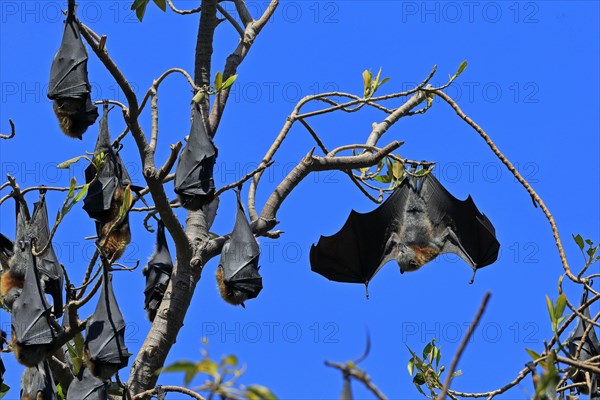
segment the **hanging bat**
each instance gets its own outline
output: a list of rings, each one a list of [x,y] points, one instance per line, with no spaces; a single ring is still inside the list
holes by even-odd
[[[61,130],[70,137],[80,139],[90,125],[94,124],[98,116],[97,108],[91,101],[91,87],[89,83],[87,67],[88,54],[81,37],[75,14],[75,6],[74,1],[69,1],[69,3],[61,45],[52,62],[48,93],[48,97],[54,101],[53,108],[58,119]]]
[[[458,200],[447,191],[431,173],[417,177],[409,174],[383,204],[371,212],[364,214],[353,211],[340,231],[332,236],[321,236],[318,244],[311,247],[310,260],[312,270],[334,281],[368,284],[376,273],[390,260],[396,260],[400,268],[400,272],[415,271],[439,255],[446,253],[456,253],[475,270],[493,263],[497,258],[499,247],[494,228],[485,215],[479,212],[470,196],[464,201]]]
[[[188,141],[179,158],[175,176],[174,187],[175,193],[179,196],[182,206],[187,209],[197,211],[205,204],[213,200],[215,188],[213,176],[213,170],[218,152],[211,139],[208,135],[201,114],[199,103],[193,103],[192,110],[192,125]]]
[[[25,261],[25,272],[23,289],[12,305],[12,318],[11,322],[13,351],[17,360],[22,364],[29,367],[34,367],[43,360],[55,341],[57,333],[51,321],[51,307],[47,302],[43,291],[35,261],[31,251],[30,242],[21,241],[16,245],[24,247],[15,253],[15,255],[22,250]]]
[[[246,217],[241,200],[239,191],[237,191],[237,208],[236,221],[230,239],[224,244],[216,274],[219,291],[223,299],[230,304],[245,307],[244,302],[249,299],[256,298],[263,287],[258,265],[260,250],[258,243],[253,234],[249,223]]]
[[[586,337],[584,342],[581,347],[577,360],[583,362],[595,357],[600,356],[600,342],[596,334],[593,325]],[[583,319],[579,318],[578,324],[575,330],[571,333],[567,339],[567,346],[570,356],[575,358],[577,354],[577,350],[580,345],[585,332],[590,324]],[[586,382],[585,372],[573,367],[569,373],[572,383],[582,383]],[[596,393],[600,387],[600,376],[592,373],[590,377],[592,389],[592,394]],[[578,387],[578,393],[589,394],[587,385]],[[592,320],[588,306],[583,311],[583,315],[590,320]],[[587,289],[582,296],[581,305],[587,302],[588,294]],[[592,398],[596,398],[593,394]]]
[[[86,326],[86,335],[84,343],[84,355],[86,363],[92,375],[102,379],[107,380],[120,369],[127,366],[130,355],[124,342],[125,334],[125,323],[114,294],[110,275],[107,270],[107,265],[105,261],[102,289],[95,311],[88,320]]]
[[[41,279],[44,292],[50,294],[53,299],[53,312],[56,317],[61,317],[63,313],[63,298],[64,272],[58,260],[51,242],[46,251],[42,254],[36,257],[36,263]],[[50,231],[48,223],[48,215],[45,198],[45,191],[41,189],[38,203],[34,203],[34,209],[30,224],[30,234],[32,238],[36,238],[36,248],[42,249],[50,239]]]
[[[66,400],[109,400],[108,393],[107,383],[101,379],[96,377],[90,373],[89,369],[82,366],[77,377],[72,382],[68,389]]]
[[[22,400],[58,400],[57,389],[55,385],[48,361],[45,360],[39,363],[38,365],[26,368],[22,376],[20,398]]]
[[[6,371],[6,369],[2,360],[1,354],[3,349],[5,338],[6,340],[6,334],[4,331],[0,330],[0,385],[2,385],[4,381],[3,376]]]
[[[37,249],[43,249],[50,238],[50,231],[48,225],[48,217],[45,199],[45,190],[40,190],[39,202],[34,203],[34,214],[30,219],[28,209],[24,205],[17,201],[17,243],[23,244],[23,246],[15,248],[14,244],[7,238],[0,240],[0,246],[11,250],[3,253],[12,255],[8,263],[9,268],[2,276],[1,294],[5,297],[5,302],[9,308],[19,294],[25,277],[26,268],[31,250],[30,243],[35,239]],[[34,258],[39,274],[44,292],[50,294],[53,299],[53,312],[58,317],[62,316],[62,309],[63,305],[62,296],[64,273],[54,251],[52,244],[49,244],[47,250],[42,254]]]
[[[173,268],[173,264],[166,239],[164,222],[163,224],[162,220],[158,222],[156,245],[154,252],[142,272],[146,279],[146,286],[144,291],[145,297],[145,307],[149,320],[153,322],[169,282]]]
[[[100,121],[99,133],[94,152],[94,159],[99,159],[99,154],[104,154],[102,169],[98,173],[97,180],[91,184],[85,197],[83,209],[87,212],[89,216],[97,221],[97,231],[99,238],[99,242],[104,241],[103,252],[106,257],[115,261],[122,256],[127,245],[131,240],[131,235],[128,216],[110,231],[114,221],[118,219],[123,202],[123,197],[126,186],[131,185],[132,189],[140,191],[142,189],[132,185],[131,179],[119,154],[114,151],[112,145],[108,128],[108,108],[105,104],[103,116]],[[89,165],[85,171],[86,183],[91,183],[96,177],[97,172],[95,165]]]
[[[9,265],[8,261],[13,255],[13,242],[7,237],[0,233],[0,273],[9,269]]]

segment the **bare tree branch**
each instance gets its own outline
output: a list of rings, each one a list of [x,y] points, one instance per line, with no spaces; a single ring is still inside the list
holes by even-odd
[[[15,126],[12,120],[13,119],[9,119],[9,123],[11,127],[11,133],[8,135],[0,134],[0,139],[10,139],[14,137],[15,135]]]
[[[459,361],[471,337],[479,323],[480,320],[487,306],[491,293],[487,292],[484,297],[478,310],[475,316],[457,350],[453,359],[450,367],[447,373],[443,388],[440,394],[437,399],[440,400],[444,400],[448,391],[451,382],[455,371]]]

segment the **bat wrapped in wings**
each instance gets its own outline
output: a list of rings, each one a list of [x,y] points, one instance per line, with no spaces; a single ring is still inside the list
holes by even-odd
[[[54,101],[53,107],[62,131],[68,136],[80,139],[90,125],[94,124],[98,116],[97,108],[91,101],[91,87],[88,80],[87,62],[88,58],[87,51],[83,43],[76,19],[74,0],[69,0],[68,8],[61,45],[52,62],[48,93],[48,97]]]
[[[50,238],[50,231],[48,223],[48,216],[44,190],[40,190],[39,202],[34,203],[34,212],[30,219],[27,208],[22,203],[17,203],[17,242],[30,244],[34,239],[38,250],[47,249],[41,254],[34,257],[44,292],[50,294],[53,299],[53,311],[56,317],[62,317],[64,273],[54,251],[52,244],[48,242]],[[23,285],[27,263],[31,252],[31,246],[20,246],[16,248],[8,238],[2,237],[0,241],[0,261],[9,255],[8,269],[2,277],[2,293],[9,300],[5,303],[10,307]]]
[[[149,260],[147,265],[142,271],[146,279],[146,286],[144,291],[145,297],[145,307],[149,320],[153,321],[162,300],[170,279],[173,269],[173,263],[166,240],[164,224],[161,219],[158,223],[156,245],[155,250]]]
[[[119,370],[127,365],[130,355],[125,344],[125,321],[116,300],[112,285],[111,276],[107,271],[107,267],[105,264],[101,293],[95,311],[89,318],[86,325],[86,335],[84,343],[84,356],[88,367],[93,375],[106,381]]]
[[[600,342],[596,334],[594,327],[589,324],[585,319],[579,318],[578,324],[575,330],[571,333],[567,339],[567,347],[570,355],[579,361],[584,362],[592,358],[600,356]],[[569,377],[573,383],[586,383],[585,372],[574,367],[569,370]],[[590,376],[590,382],[592,390],[591,398],[597,398],[600,390],[600,376],[592,373]],[[587,385],[578,387],[578,392],[586,394],[590,394]],[[592,320],[588,306],[583,311],[583,315],[588,319]],[[581,300],[581,305],[585,304],[588,299],[588,293],[586,289]],[[584,341],[582,342],[585,332],[589,329]],[[578,355],[576,350],[581,346]]]
[[[48,361],[44,360],[38,364],[38,365],[26,368],[22,376],[21,383],[21,387],[20,400],[58,400],[58,395],[57,391]]]
[[[90,373],[89,369],[82,365],[78,375],[72,382],[68,389],[66,400],[109,400],[107,382],[94,376]]]
[[[103,251],[106,257],[115,261],[121,257],[131,239],[128,214],[118,226],[112,227],[113,223],[118,219],[120,210],[123,203],[125,188],[133,183],[119,154],[114,151],[112,145],[108,128],[108,108],[105,104],[103,116],[100,121],[99,133],[94,152],[94,159],[99,161],[101,153],[104,155],[102,167],[95,182],[91,184],[85,197],[83,209],[87,212],[90,217],[98,221],[97,228],[100,241],[105,240]],[[96,177],[97,172],[95,165],[89,165],[85,171],[86,183],[92,183]],[[136,186],[131,187],[135,190],[141,190]]]
[[[199,103],[193,103],[192,108],[192,125],[188,140],[179,158],[175,174],[174,188],[175,192],[179,197],[183,207],[189,210],[198,210],[205,204],[213,200],[215,188],[213,176],[213,170],[218,152],[207,132],[201,114]]]
[[[499,247],[494,228],[486,216],[479,212],[470,196],[464,201],[458,200],[447,191],[431,173],[419,176],[407,175],[395,191],[376,209],[364,215],[353,211],[340,231],[332,236],[322,236],[317,245],[311,246],[310,261],[312,270],[334,281],[368,284],[376,273],[390,260],[397,260],[401,273],[418,269],[442,253],[455,253],[475,270],[493,263],[497,258]]]
[[[48,244],[45,252],[36,257],[36,263],[42,283],[44,291],[52,296],[53,300],[53,311],[56,317],[61,317],[63,313],[63,297],[64,273],[55,253],[52,243],[48,243],[50,239],[50,231],[48,221],[48,213],[45,198],[45,191],[40,191],[39,201],[34,204],[34,209],[30,224],[30,234],[32,238],[36,238],[36,247],[40,249],[44,248]]]
[[[262,288],[262,279],[258,271],[258,265],[260,249],[244,212],[240,197],[241,192],[237,191],[237,209],[235,225],[230,239],[224,244],[216,276],[220,293],[225,301],[233,305],[244,305],[244,301],[257,297]]]

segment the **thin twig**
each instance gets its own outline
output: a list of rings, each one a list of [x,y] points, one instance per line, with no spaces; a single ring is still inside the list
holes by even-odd
[[[245,31],[244,30],[232,16],[219,4],[217,4],[217,9],[231,24],[236,30],[239,34],[242,39],[244,38]]]
[[[188,15],[200,12],[201,11],[201,7],[189,10],[181,10],[176,8],[173,3],[172,0],[167,0],[167,3],[171,9],[173,11],[178,14],[183,15]]]
[[[9,123],[11,127],[11,133],[8,135],[6,135],[0,134],[0,139],[10,139],[14,137],[15,135],[15,126],[12,120],[13,119],[9,119]]]
[[[265,164],[261,164],[255,169],[247,174],[239,180],[235,182],[231,183],[220,188],[216,191],[214,196],[217,197],[224,192],[231,189],[238,187],[258,173],[271,166],[275,162],[272,160]]]
[[[459,361],[466,347],[466,346],[479,323],[482,316],[487,306],[491,293],[487,292],[484,297],[472,323],[470,325],[466,334],[460,344],[455,354],[450,367],[447,373],[443,388],[440,394],[437,399],[440,400],[444,400],[448,391],[450,384]]]

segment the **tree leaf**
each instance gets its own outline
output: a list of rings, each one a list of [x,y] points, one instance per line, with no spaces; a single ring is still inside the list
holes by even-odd
[[[57,165],[57,168],[61,169],[65,169],[69,168],[71,164],[78,162],[81,158],[87,158],[87,156],[83,156],[78,156],[65,161]]]
[[[85,184],[75,197],[73,201],[74,201],[74,203],[78,202],[86,195],[89,188],[89,184]]]
[[[426,381],[425,376],[422,372],[418,372],[413,379],[413,383],[420,386],[421,385],[425,384]]]
[[[526,348],[525,350],[534,361],[540,358],[540,355],[536,352],[534,350],[528,349]]]
[[[214,81],[214,86],[217,91],[220,90],[223,84],[223,77],[221,72],[219,71],[218,71],[215,76]]]
[[[573,238],[580,249],[581,250],[583,250],[584,246],[584,241],[581,235],[579,234],[575,235],[573,235]]]
[[[554,306],[551,300],[547,295],[546,297],[546,301],[549,314],[552,322],[555,323],[555,321],[554,314],[555,316]]]
[[[156,5],[164,12],[166,11],[166,0],[153,0]]]
[[[400,161],[396,160],[395,159],[392,165],[392,174],[394,178],[394,179],[398,180],[403,176],[404,170],[404,166]]]
[[[277,400],[277,398],[271,391],[271,390],[264,386],[260,385],[251,385],[246,388],[247,394],[251,394],[259,397],[253,397],[260,400]]]
[[[456,371],[452,374],[452,378],[460,376],[463,374],[462,370],[458,370]]]
[[[132,4],[131,9],[136,11],[136,15],[137,17],[140,22],[142,22],[149,0],[137,0]]]
[[[456,71],[455,77],[457,77],[466,69],[467,65],[467,61],[465,60],[463,61],[462,61],[458,68],[457,73]]]
[[[236,367],[238,364],[238,360],[237,356],[233,355],[228,355],[227,357],[223,358],[222,363],[222,365],[227,366]]]
[[[556,308],[555,306],[554,314],[555,320],[558,320],[563,314],[566,306],[566,302],[567,298],[563,292],[558,298],[556,302]]]
[[[383,183],[389,183],[391,182],[391,178],[389,176],[385,175],[380,175],[373,178],[373,179],[378,182]]]
[[[203,90],[200,90],[193,96],[192,101],[193,102],[198,103],[204,99],[205,93]]]
[[[411,358],[408,362],[407,368],[408,370],[409,375],[412,376],[414,371],[414,358]]]
[[[3,383],[1,384],[0,385],[0,399],[3,399],[10,389],[10,387],[4,383]]]
[[[367,70],[364,70],[362,74],[364,87],[364,97],[369,97],[372,79],[372,75],[371,71]]]
[[[223,84],[220,90],[224,90],[228,88],[233,85],[233,84],[237,78],[238,75],[237,74],[230,76]]]
[[[217,374],[218,370],[218,365],[212,360],[208,358],[205,358],[205,359],[196,364],[196,371],[201,373],[205,373],[213,376]]]

